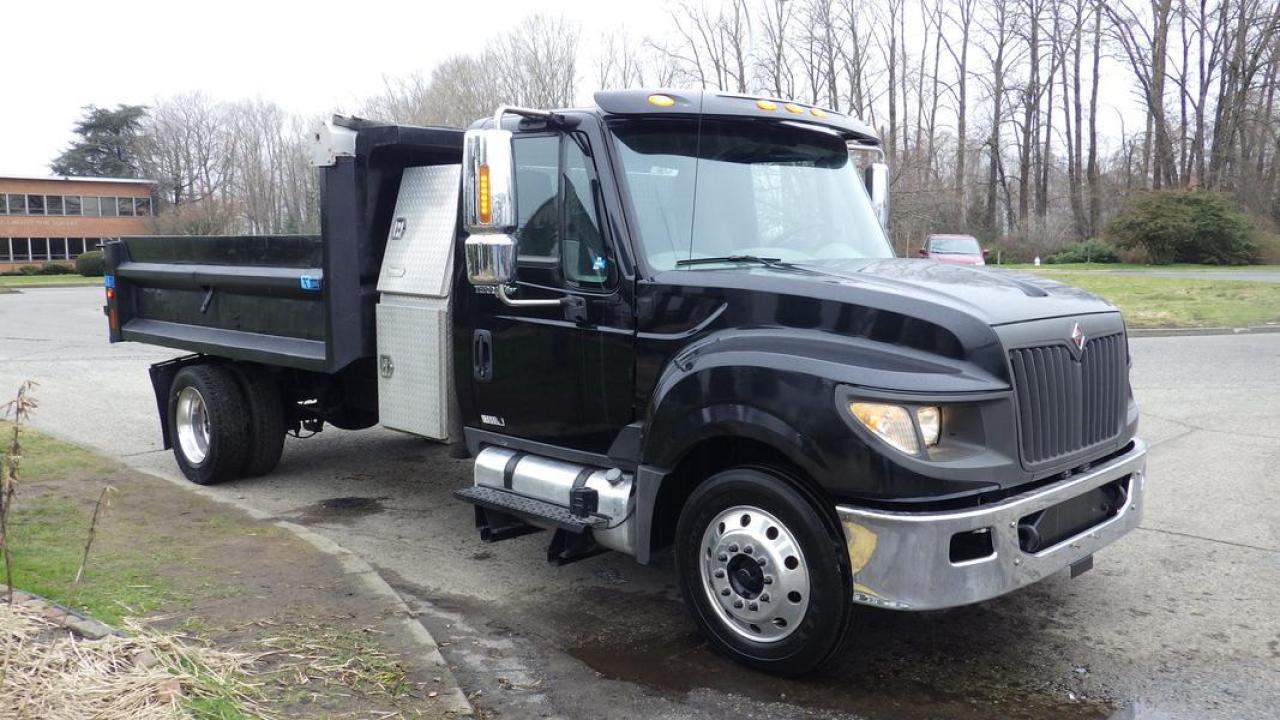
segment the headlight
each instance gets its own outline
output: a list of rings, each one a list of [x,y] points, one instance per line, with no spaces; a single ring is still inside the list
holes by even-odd
[[[920,455],[920,445],[916,430],[918,424],[926,447],[932,447],[939,442],[941,431],[941,413],[937,406],[921,406],[916,408],[914,423],[910,411],[904,406],[880,403],[862,402],[850,402],[849,412],[865,427],[878,437],[899,451],[912,455]]]

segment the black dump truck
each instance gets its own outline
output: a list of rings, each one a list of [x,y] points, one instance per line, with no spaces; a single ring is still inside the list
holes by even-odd
[[[1113,305],[1045,278],[895,257],[882,227],[887,201],[887,166],[852,151],[880,144],[867,125],[837,112],[779,100],[704,92],[627,90],[596,93],[593,107],[552,111],[505,107],[467,129],[397,126],[337,117],[313,137],[321,191],[321,236],[124,238],[107,244],[106,308],[112,342],[144,342],[192,353],[150,368],[164,439],[186,477],[201,484],[268,473],[277,465],[286,432],[383,426],[444,443],[474,459],[474,484],[455,493],[473,508],[481,540],[489,542],[549,530],[548,559],[561,564],[612,549],[646,563],[668,546],[694,622],[719,650],[750,666],[781,675],[803,674],[840,650],[851,630],[854,603],[904,611],[945,608],[991,599],[1060,571],[1087,571],[1094,553],[1139,525],[1143,502],[1146,445],[1137,436],[1125,324]]]

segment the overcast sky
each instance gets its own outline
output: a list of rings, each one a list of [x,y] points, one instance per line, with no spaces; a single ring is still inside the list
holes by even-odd
[[[72,125],[85,105],[148,104],[157,98],[198,89],[217,99],[265,98],[301,114],[319,114],[350,106],[382,87],[384,77],[399,77],[429,69],[448,55],[474,51],[534,10],[564,14],[582,27],[579,72],[584,93],[593,78],[594,38],[623,26],[635,36],[669,33],[669,20],[661,0],[550,0],[539,4],[514,0],[357,0],[351,1],[221,0],[213,4],[187,0],[130,0],[127,4],[64,0],[53,4],[0,0],[0,67],[6,68],[6,81],[0,93],[0,174],[49,174],[48,163],[70,142]],[[1128,99],[1126,70],[1116,67],[1116,92],[1102,95],[1131,116],[1129,132],[1142,120]],[[1119,112],[1101,107],[1098,120],[1104,134],[1119,133]]]

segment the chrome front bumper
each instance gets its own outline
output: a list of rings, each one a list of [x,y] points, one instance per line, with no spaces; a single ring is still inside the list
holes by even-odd
[[[1087,557],[1136,528],[1140,523],[1144,496],[1146,445],[1136,437],[1129,452],[1082,474],[996,503],[969,510],[926,513],[893,512],[846,506],[836,506],[846,539],[853,574],[855,602],[899,610],[929,610],[965,605],[996,597],[1037,581]],[[1127,502],[1116,515],[1083,532],[1034,554],[1020,550],[1017,527],[1019,519],[1128,475]],[[993,553],[986,557],[952,563],[949,555],[952,535],[990,527]]]

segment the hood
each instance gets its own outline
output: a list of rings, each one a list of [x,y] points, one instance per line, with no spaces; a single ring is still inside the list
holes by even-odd
[[[962,265],[922,260],[893,258],[828,261],[823,263],[803,266],[803,272],[791,272],[797,283],[811,282],[859,286],[928,303],[948,306],[965,312],[992,326],[1036,320],[1117,311],[1114,306],[1093,294],[1042,277],[984,266]]]

